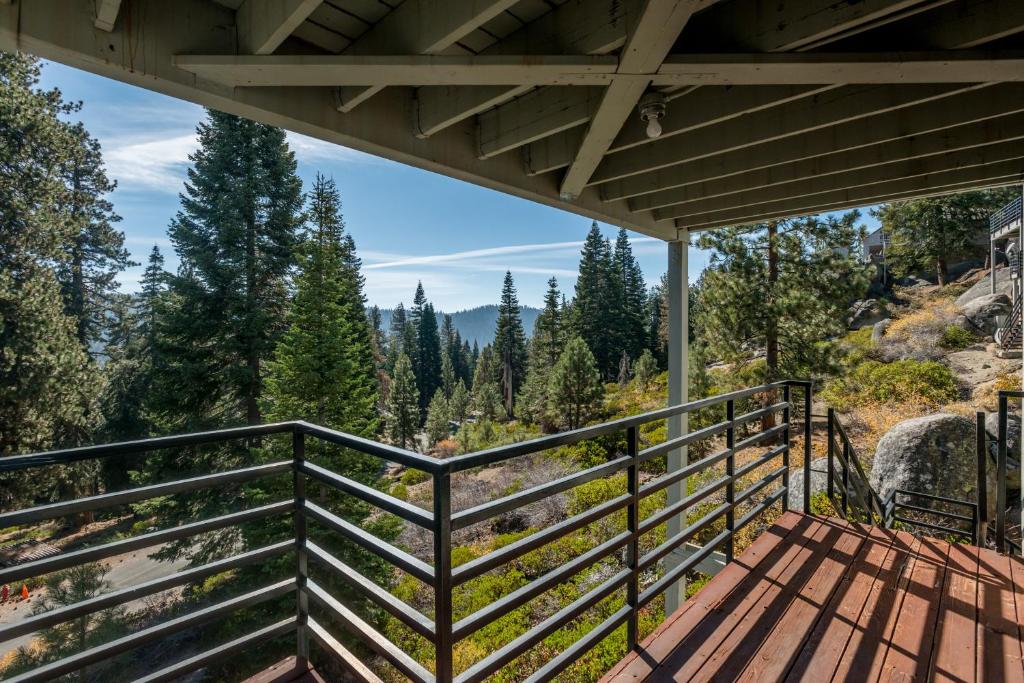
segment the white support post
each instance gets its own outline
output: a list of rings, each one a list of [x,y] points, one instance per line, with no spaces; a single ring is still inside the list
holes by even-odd
[[[994,236],[990,232],[990,255],[989,259],[990,271],[990,294],[996,294],[996,242]]]
[[[668,405],[679,405],[688,401],[688,359],[689,355],[688,332],[688,230],[680,229],[677,241],[668,242],[667,306],[668,310]],[[681,580],[668,588],[665,594],[665,615],[674,613],[685,600],[685,580]],[[684,414],[668,420],[667,431],[669,440],[688,433],[688,416]],[[669,453],[667,457],[667,471],[672,472],[683,468],[689,460],[686,446]],[[671,505],[685,497],[687,483],[686,479],[669,487],[667,493],[667,504]],[[677,534],[686,526],[685,513],[670,519],[667,524],[667,538]],[[684,547],[666,556],[665,565],[666,572],[679,564],[686,555]]]

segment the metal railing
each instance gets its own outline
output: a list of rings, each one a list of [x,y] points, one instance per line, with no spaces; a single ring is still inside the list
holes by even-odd
[[[1024,399],[1024,391],[999,391],[998,398],[997,456],[996,460],[995,547],[1001,552],[1021,554],[1021,547],[1019,543],[1014,543],[1008,536],[1007,522],[1009,507],[1007,486],[1008,474],[1008,457],[1009,401]],[[1022,486],[1020,505],[1024,510],[1024,486]],[[1024,540],[1024,525],[1020,529],[1020,538]],[[1024,514],[1021,514],[1022,522],[1024,522]],[[1024,475],[1020,478],[1024,482]]]
[[[995,232],[1010,224],[1021,220],[1024,215],[1024,202],[1022,202],[1022,197],[1019,196],[995,212],[990,217],[990,232]]]
[[[630,649],[639,639],[638,614],[719,547],[732,560],[736,534],[776,504],[787,508],[793,387],[804,392],[804,511],[810,511],[811,383],[785,380],[579,429],[447,459],[438,459],[299,421],[0,458],[0,474],[100,458],[291,434],[291,459],[2,513],[0,528],[31,524],[58,517],[292,473],[292,498],[0,569],[3,584],[249,522],[290,514],[294,537],[34,616],[18,623],[0,626],[1,642],[133,600],[273,558],[295,555],[294,576],[47,664],[10,679],[19,682],[46,680],[76,671],[176,633],[221,619],[241,609],[295,593],[296,608],[288,617],[143,677],[145,681],[168,681],[247,650],[268,639],[294,632],[299,665],[305,666],[313,640],[360,681],[379,681],[372,669],[310,614],[312,609],[344,627],[353,639],[414,681],[470,683],[483,680],[615,592],[625,589],[625,605],[531,675],[529,681],[549,681],[624,623]],[[452,510],[452,475],[567,445],[616,434],[625,434],[625,452],[584,470],[466,509]],[[452,567],[452,534],[597,479],[625,473],[624,492],[457,567]],[[470,580],[623,510],[626,529],[468,616],[453,620],[453,591]],[[566,606],[456,675],[452,656],[455,644],[561,583],[609,558],[621,558],[623,567]],[[307,438],[333,444],[426,473],[432,481],[432,509],[426,510],[306,460]],[[305,497],[307,481],[342,492],[431,532],[434,541],[429,563],[380,538]],[[433,617],[407,604],[310,539],[310,523],[340,536],[423,582],[433,593]],[[309,576],[312,562],[434,645],[433,671],[400,648]],[[725,408],[725,420],[642,449],[640,427],[704,410]],[[674,471],[643,479],[640,466],[713,436],[726,446]],[[682,496],[642,518],[640,502],[670,487],[681,487]],[[680,519],[680,529],[642,555],[639,540],[673,519]],[[671,553],[704,532],[715,535],[681,563],[663,562]],[[756,398],[779,399],[783,399],[736,416],[737,405]],[[747,424],[781,414],[780,424],[748,435]],[[712,481],[695,490],[687,490],[686,479],[703,474]],[[699,504],[717,503],[696,521],[685,514]],[[757,447],[763,451],[740,464],[736,455]]]
[[[827,494],[835,509],[845,518],[874,524],[886,519],[886,507],[876,491],[872,486],[846,430],[837,418],[835,409],[830,407],[827,413]],[[839,483],[837,500],[836,473],[835,464],[839,465]]]

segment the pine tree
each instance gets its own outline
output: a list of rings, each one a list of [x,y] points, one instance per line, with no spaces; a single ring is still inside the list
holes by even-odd
[[[421,412],[425,415],[427,407],[427,397],[432,397],[442,384],[442,355],[435,311],[431,303],[426,302],[422,304],[421,319],[417,327],[417,349],[419,360],[418,365],[419,373],[417,377],[421,403]]]
[[[851,211],[841,217],[811,217],[741,228],[725,228],[704,233],[697,244],[714,252],[701,289],[698,326],[712,356],[741,368],[752,360],[759,349],[765,349],[764,382],[781,378],[813,376],[832,369],[836,358],[830,346],[818,343],[845,331],[845,313],[849,303],[867,289],[867,273],[854,248],[862,231],[857,225],[859,214]]]
[[[532,338],[532,342],[538,346],[537,352],[543,357],[549,367],[553,367],[560,356],[564,346],[564,334],[562,312],[560,305],[561,296],[556,278],[552,277],[548,282],[548,287],[544,299],[544,308],[536,319]]]
[[[414,442],[416,432],[420,423],[419,404],[419,394],[409,358],[402,351],[397,358],[388,401],[386,420],[389,438],[399,446],[405,448]]]
[[[617,281],[618,297],[620,304],[616,317],[620,356],[622,351],[628,355],[628,362],[637,359],[646,345],[647,333],[645,323],[645,315],[647,292],[642,270],[634,255],[625,230],[619,229],[613,253],[613,273]]]
[[[447,401],[451,398],[457,382],[457,378],[451,360],[451,356],[446,353],[442,355],[441,378],[441,389]]]
[[[469,408],[470,399],[469,394],[463,381],[459,379],[456,384],[449,402],[451,418],[461,425],[465,421]]]
[[[966,192],[883,205],[871,213],[880,220],[882,228],[889,239],[885,255],[895,274],[901,275],[934,269],[939,285],[948,283],[948,267],[953,258],[972,255],[981,251],[976,243],[979,235],[986,234],[989,216],[1021,193],[1019,185],[1011,188]]]
[[[506,415],[512,419],[514,412],[514,397],[525,377],[527,361],[526,342],[520,312],[521,312],[513,279],[510,272],[506,270],[499,307],[493,349],[498,366],[497,371],[500,377],[500,382]]]
[[[87,352],[97,353],[110,332],[112,319],[108,312],[114,307],[118,286],[116,275],[134,264],[124,246],[124,234],[113,227],[120,220],[106,196],[117,187],[106,175],[98,141],[91,137],[80,123],[71,127],[77,143],[61,171],[69,192],[67,212],[74,234],[65,246],[66,255],[58,269],[67,313],[75,320],[79,342]]]
[[[552,410],[561,417],[562,422],[571,430],[580,427],[595,411],[603,394],[600,375],[597,369],[594,357],[581,338],[575,336],[567,344],[561,357],[554,367],[550,382],[549,392]]]
[[[486,346],[480,353],[476,364],[472,388],[472,396],[471,400],[473,409],[486,419],[494,419],[502,409],[501,394],[495,380],[496,369],[491,346]]]
[[[298,250],[299,269],[294,300],[287,316],[287,328],[276,347],[273,360],[268,363],[265,407],[269,419],[276,421],[300,419],[366,438],[374,437],[378,427],[376,410],[378,399],[375,366],[370,330],[363,313],[362,281],[353,252],[354,247],[344,230],[338,193],[334,182],[317,174],[310,196],[309,216],[312,226]],[[368,484],[376,479],[377,463],[368,458],[352,455],[341,464],[347,476]]]
[[[0,426],[0,456],[77,445],[99,426],[98,396],[103,384],[77,338],[77,321],[67,315],[55,267],[66,267],[67,249],[77,232],[70,213],[71,193],[60,173],[78,149],[79,139],[66,120],[78,107],[64,102],[58,90],[39,90],[39,61],[26,55],[0,52],[0,187]],[[14,501],[29,502],[41,495],[50,496],[55,488],[67,497],[92,481],[91,462],[47,474],[9,477],[0,488],[0,509],[13,509]]]
[[[387,394],[389,379],[387,372],[387,357],[388,353],[387,338],[382,328],[382,316],[379,307],[375,305],[367,309],[367,319],[371,336],[371,347],[374,359],[380,400],[378,406],[378,410],[383,410]]]
[[[450,434],[449,428],[450,412],[449,404],[440,388],[435,394],[429,404],[425,428],[430,445],[447,438]]]
[[[242,422],[254,425],[262,420],[260,401],[263,390],[264,367],[282,331],[287,294],[286,278],[293,263],[293,250],[301,217],[301,183],[296,173],[296,163],[282,130],[209,109],[206,120],[198,126],[199,149],[193,154],[180,210],[170,225],[170,236],[182,264],[179,273],[171,279],[171,293],[178,312],[169,318],[167,333],[172,366],[181,371],[168,381],[165,393],[178,397],[166,411],[174,428],[194,428]]]
[[[599,370],[603,377],[613,377],[618,365],[619,356],[617,346],[618,341],[614,322],[616,294],[611,285],[613,281],[612,261],[608,243],[602,236],[598,224],[594,222],[584,243],[575,290],[575,296],[571,306],[571,327],[574,334],[582,339],[594,356]]]
[[[387,346],[387,355],[385,363],[386,371],[393,376],[396,361],[399,354],[405,351],[405,344],[408,336],[407,329],[409,325],[406,312],[403,304],[399,302],[392,312],[391,321]]]
[[[414,295],[412,305],[408,313],[408,324],[404,330],[405,336],[403,340],[404,349],[410,359],[414,373],[419,384],[420,372],[420,356],[418,347],[420,328],[423,317],[426,300],[424,289],[421,281],[418,281]],[[422,400],[427,401],[431,394],[422,398],[422,386],[420,386]]]

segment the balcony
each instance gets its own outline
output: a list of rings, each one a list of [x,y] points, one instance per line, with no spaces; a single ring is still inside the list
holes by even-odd
[[[0,627],[3,642],[172,588],[197,583],[231,570],[288,558],[285,577],[19,674],[10,681],[43,681],[66,676],[257,605],[289,604],[260,628],[150,672],[139,680],[169,681],[233,657],[257,655],[267,641],[289,639],[296,656],[252,680],[317,680],[308,668],[313,660],[327,681],[343,669],[357,680],[381,681],[381,670],[415,681],[481,682],[599,605],[608,615],[569,645],[549,654],[527,680],[551,681],[612,633],[624,627],[626,656],[607,680],[661,679],[693,668],[722,674],[768,670],[797,677],[857,639],[857,658],[882,648],[898,659],[963,664],[952,645],[978,628],[977,660],[1020,669],[1020,633],[1009,608],[1024,605],[1024,564],[987,550],[912,537],[907,530],[916,529],[978,543],[989,536],[985,500],[929,502],[926,492],[900,492],[884,502],[874,494],[843,428],[830,410],[824,432],[829,456],[827,495],[839,518],[810,515],[810,463],[815,433],[809,382],[785,380],[594,426],[441,460],[298,421],[4,458],[0,463],[4,476],[96,458],[143,457],[156,451],[241,442],[252,448],[289,439],[290,457],[245,467],[0,514],[0,527],[11,527],[168,496],[218,490],[273,477],[290,481],[282,499],[0,569],[0,583],[6,584],[215,531],[289,518],[291,531],[283,538],[154,580],[99,595]],[[621,452],[612,459],[481,504],[453,510],[453,493],[466,472],[587,440],[623,436]],[[452,549],[464,531],[598,479],[621,485],[608,499],[519,538],[490,553],[454,566]],[[426,510],[324,468],[305,456],[312,443],[340,447],[423,472],[433,481],[432,509]],[[571,534],[587,534],[590,548],[470,613],[455,613],[459,587]],[[453,658],[456,644],[513,611],[599,565],[579,596],[470,663]],[[429,533],[433,546],[427,557],[414,555],[349,522],[307,489],[320,486],[359,500]],[[326,547],[341,538],[419,582],[433,598],[425,614],[341,560]],[[433,657],[423,662],[394,644],[353,604],[358,595],[433,645]],[[663,606],[664,594],[712,554],[721,552],[726,567],[677,611]],[[715,416],[694,432],[649,445],[642,444],[643,426],[683,416]],[[805,509],[787,512],[793,440],[801,439]],[[943,637],[904,651],[886,640],[896,621],[912,623],[916,637],[938,628]],[[723,446],[676,469],[651,471],[651,463],[702,443]],[[1001,440],[999,469],[1002,482],[1000,510],[1005,510],[1006,439]],[[995,542],[1006,547],[1006,515],[998,515]],[[879,591],[903,605],[882,610]],[[740,536],[756,539],[734,560]],[[663,619],[664,610],[673,613],[649,635],[641,629]],[[1001,404],[1004,425],[1007,400],[1021,394],[1006,391]],[[660,507],[652,496],[668,489],[670,495]],[[985,481],[984,459],[979,459],[979,481]]]

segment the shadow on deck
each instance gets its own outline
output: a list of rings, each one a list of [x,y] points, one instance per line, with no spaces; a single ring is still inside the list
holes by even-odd
[[[325,679],[312,669],[298,667],[296,657],[292,656],[275,664],[247,679],[242,683],[325,683]]]
[[[1024,562],[992,551],[839,520],[789,512],[666,621],[605,677],[602,682],[744,680],[756,681],[903,680],[984,681],[1024,680],[1020,620],[1024,613]]]

